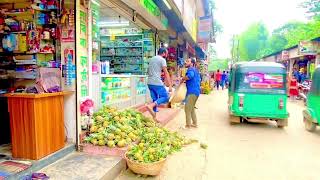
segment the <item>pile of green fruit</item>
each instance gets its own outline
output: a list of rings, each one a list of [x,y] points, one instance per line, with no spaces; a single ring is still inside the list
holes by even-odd
[[[167,129],[159,127],[150,127],[148,128],[144,128],[139,131],[140,140],[139,144],[133,146],[129,148],[127,153],[127,157],[132,160],[143,163],[151,163],[155,162],[160,161],[166,158],[166,157],[174,152],[179,151],[185,145],[190,144],[194,142],[193,140],[187,139],[176,132],[172,132]]]
[[[141,113],[131,109],[120,111],[114,108],[108,107],[104,107],[99,111],[93,114],[93,123],[90,129],[90,134],[85,138],[85,142],[101,146],[107,146],[111,148],[116,147],[122,148],[128,146],[127,157],[130,159],[137,162],[146,163],[150,163],[160,161],[166,158],[168,155],[180,150],[185,145],[195,142],[194,140],[187,139],[176,132],[172,132],[165,128],[159,126],[151,119],[146,117]]]
[[[130,109],[122,111],[121,112],[114,108],[108,107],[104,107],[99,111],[93,114],[93,123],[90,129],[90,134],[85,138],[85,142],[91,143],[94,145],[104,146],[106,145],[111,148],[116,147],[116,146],[121,148],[131,144],[134,142],[139,141],[139,129],[147,127],[155,127],[156,123],[152,120],[142,115],[142,113]]]

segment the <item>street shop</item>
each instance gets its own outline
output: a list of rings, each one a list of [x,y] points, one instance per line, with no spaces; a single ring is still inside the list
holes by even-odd
[[[71,100],[75,105],[75,89],[76,71],[74,41],[74,29],[75,23],[74,12],[68,8],[67,0],[64,4],[57,0],[43,1],[17,0],[0,2],[0,105],[0,116],[2,117],[0,126],[2,134],[0,138],[0,154],[5,158],[16,158],[38,160],[64,148],[68,139],[75,142],[76,133],[71,131],[76,128],[70,126],[75,123],[75,106],[68,104]],[[74,110],[74,116],[70,117],[64,116]],[[70,110],[67,114],[63,113],[66,108]]]
[[[272,62],[277,62],[283,64],[286,68],[288,73],[292,73],[294,69],[295,69],[305,74],[307,78],[311,78],[316,66],[319,65],[319,58],[320,60],[319,51],[319,38],[317,38],[310,41],[302,41],[297,45],[293,47],[284,50],[280,52],[275,53],[269,56],[262,58],[263,61]]]

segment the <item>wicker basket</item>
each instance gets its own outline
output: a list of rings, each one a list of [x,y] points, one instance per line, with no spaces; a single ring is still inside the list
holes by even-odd
[[[152,163],[140,163],[130,160],[127,156],[127,152],[124,157],[130,170],[131,170],[135,173],[145,175],[149,175],[154,176],[159,175],[166,161],[166,159]]]

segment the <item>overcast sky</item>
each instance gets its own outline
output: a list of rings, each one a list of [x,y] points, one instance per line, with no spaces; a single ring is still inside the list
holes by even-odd
[[[214,14],[215,17],[223,27],[223,34],[218,36],[217,39],[216,48],[219,58],[225,58],[230,57],[230,41],[233,34],[239,34],[247,28],[251,23],[259,21],[263,21],[266,25],[270,32],[274,29],[291,20],[298,20],[305,21],[304,9],[298,8],[298,4],[304,0],[214,0],[216,4],[217,9]]]

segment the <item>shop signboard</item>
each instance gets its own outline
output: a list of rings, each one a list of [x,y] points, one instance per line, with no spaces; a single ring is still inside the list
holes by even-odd
[[[317,53],[317,51],[318,47],[316,42],[310,41],[302,41],[299,43],[298,54],[301,55],[316,55]]]
[[[100,52],[99,48],[100,34],[100,29],[98,25],[98,23],[100,19],[100,9],[99,0],[92,0],[90,1],[91,19],[91,28],[92,46],[92,73],[98,74],[99,72],[99,66]]]
[[[77,44],[77,64],[78,74],[79,80],[78,78],[79,86],[79,91],[78,91],[81,98],[85,98],[85,97],[89,96],[89,79],[88,81],[89,75],[89,70],[88,49],[88,23],[87,25],[88,19],[88,13],[86,9],[82,7],[78,9],[78,12],[79,16],[77,20],[79,20],[79,26],[77,34],[79,34]]]
[[[197,32],[198,24],[198,22],[196,18],[194,20],[193,18],[192,29],[192,34],[191,35],[192,37],[196,42],[197,38],[197,34],[198,30]]]
[[[160,16],[160,12],[161,12],[159,8],[157,6],[153,1],[154,0],[140,0],[140,4],[151,14],[157,17]]]
[[[281,59],[282,60],[284,61],[289,60],[289,51],[284,50],[283,52],[282,50]]]
[[[212,16],[204,16],[199,18],[198,33],[198,42],[208,42],[210,40],[210,36],[212,27]]]
[[[161,21],[164,27],[168,28],[168,19],[163,14],[158,7],[154,2],[153,0],[140,0],[140,4],[151,14],[156,17],[158,17]]]

